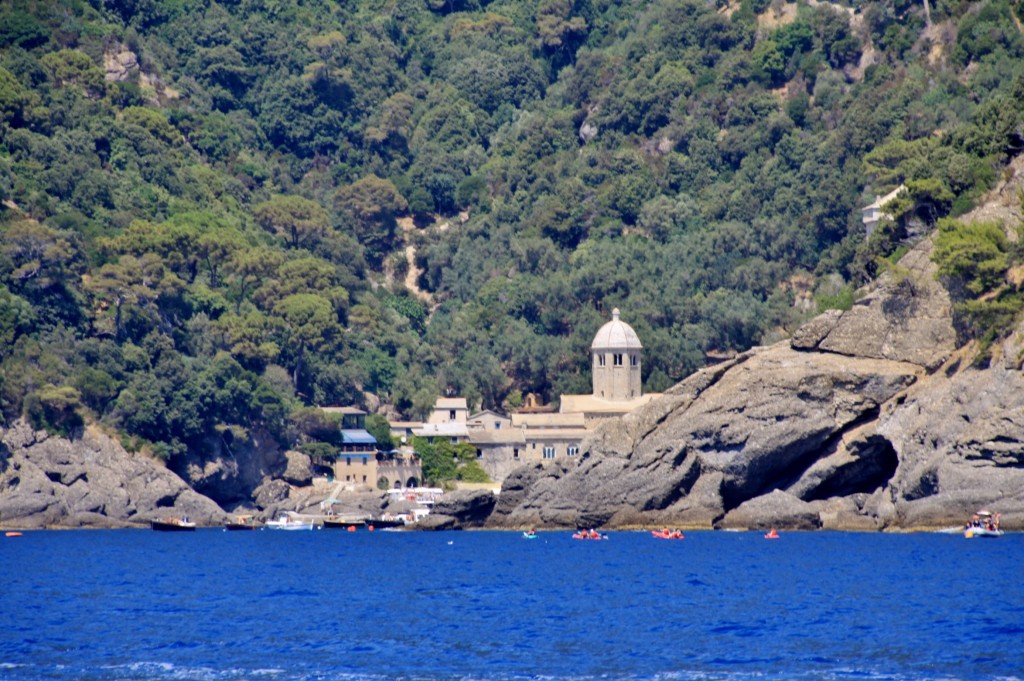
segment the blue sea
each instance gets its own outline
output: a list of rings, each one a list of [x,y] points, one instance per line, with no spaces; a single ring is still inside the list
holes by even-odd
[[[682,541],[658,540],[643,532],[612,532],[606,541],[574,541],[568,532],[544,532],[534,541],[512,532],[227,532],[210,529],[174,535],[143,530],[29,532],[0,542],[0,680],[167,681],[554,681],[919,680],[1024,678],[1024,535],[968,540],[957,534],[783,533],[779,540],[766,541],[760,533],[692,532]]]

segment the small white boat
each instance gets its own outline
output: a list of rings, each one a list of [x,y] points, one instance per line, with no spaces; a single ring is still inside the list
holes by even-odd
[[[966,525],[964,529],[964,534],[965,538],[989,538],[1002,536],[1003,531],[999,529],[999,523],[1000,513],[995,514],[983,509],[975,513]]]
[[[273,530],[310,530],[314,529],[314,522],[295,518],[288,515],[281,515],[278,520],[270,520],[265,523],[265,528]]]

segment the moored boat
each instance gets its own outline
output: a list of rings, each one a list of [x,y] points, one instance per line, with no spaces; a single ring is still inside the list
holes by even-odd
[[[266,528],[274,530],[310,530],[314,529],[314,523],[310,520],[299,519],[288,515],[282,515],[276,520],[267,521]]]
[[[258,523],[250,516],[239,516],[225,523],[225,530],[230,531],[241,531],[261,529],[262,525]]]
[[[324,529],[340,529],[353,532],[365,527],[367,522],[363,520],[347,520],[340,518],[324,518],[323,523]]]
[[[367,520],[368,525],[376,529],[388,529],[400,527],[404,527],[407,523],[406,516],[402,515],[398,516],[387,514],[385,514],[375,519]]]
[[[188,520],[187,516],[181,517],[170,517],[151,520],[151,526],[153,530],[166,532],[193,531],[196,529],[196,524]]]

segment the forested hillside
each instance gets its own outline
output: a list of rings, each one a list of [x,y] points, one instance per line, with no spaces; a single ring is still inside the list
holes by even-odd
[[[704,364],[708,353],[736,351],[783,337],[821,306],[844,305],[906,239],[970,208],[1023,146],[1024,46],[1018,5],[999,0],[828,2],[649,0],[386,0],[108,0],[11,0],[0,7],[0,405],[6,421],[25,413],[39,426],[63,432],[90,418],[122,431],[124,442],[171,458],[216,433],[235,438],[262,427],[290,446],[330,431],[312,405],[375,405],[417,417],[448,386],[483,408],[513,407],[530,391],[548,399],[589,390],[588,344],[615,306],[643,339],[645,391],[661,391]],[[859,208],[902,183],[909,190],[871,239],[866,239]]]

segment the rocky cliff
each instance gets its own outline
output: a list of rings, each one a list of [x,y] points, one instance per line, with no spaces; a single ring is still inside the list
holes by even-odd
[[[159,462],[146,456],[130,454],[95,426],[90,426],[73,439],[53,437],[42,431],[33,431],[25,421],[19,421],[9,428],[0,430],[0,526],[24,528],[63,527],[113,527],[146,526],[151,519],[171,515],[186,515],[201,525],[222,524],[227,516],[216,503],[192,490],[184,481]]]
[[[8,428],[0,428],[0,529],[148,527],[149,521],[158,517],[187,515],[201,526],[222,525],[230,515],[244,513],[265,521],[287,511],[321,514],[320,502],[336,493],[335,485],[314,484],[309,457],[297,451],[282,451],[268,438],[254,438],[230,443],[208,443],[208,449],[217,453],[203,460],[195,452],[179,459],[177,469],[168,468],[164,462],[140,453],[131,453],[94,424],[69,439],[34,430],[22,419]],[[332,508],[341,515],[378,515],[388,504],[380,492],[346,493]],[[386,510],[397,514],[408,510],[400,505]]]
[[[899,274],[885,274],[849,311],[830,310],[803,326],[790,341],[752,349],[729,362],[700,371],[620,421],[603,425],[582,444],[580,460],[570,465],[522,467],[506,480],[487,527],[628,527],[662,525],[727,528],[929,529],[959,525],[982,505],[1002,513],[1004,528],[1024,528],[1024,327],[998,348],[988,368],[972,367],[974,347],[957,348],[949,295],[936,279],[930,238],[923,240],[900,261]],[[1009,181],[969,219],[1020,218],[997,207],[1018,205],[1019,181]]]

